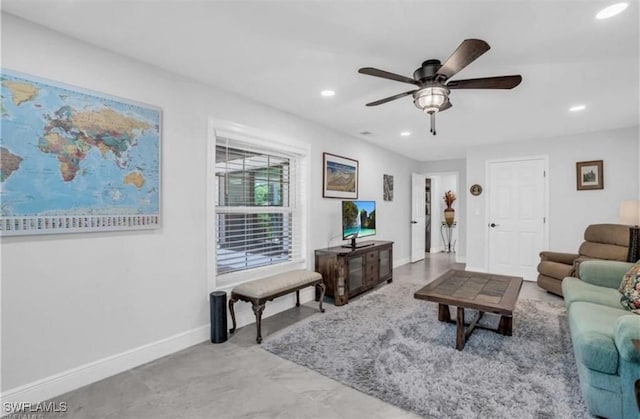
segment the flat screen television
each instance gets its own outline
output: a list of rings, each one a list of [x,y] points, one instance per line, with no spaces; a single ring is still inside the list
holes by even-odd
[[[357,243],[356,238],[372,236],[376,234],[376,201],[352,200],[354,201],[342,201],[342,232],[343,240],[351,240],[351,244],[342,247],[349,247],[353,249],[371,245],[371,243]]]

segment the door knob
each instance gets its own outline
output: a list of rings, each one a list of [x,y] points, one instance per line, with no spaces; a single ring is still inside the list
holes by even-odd
[[[412,219],[411,224],[417,224],[418,222],[414,220],[413,221]]]
[[[499,224],[496,224],[492,222],[492,223],[488,225],[493,228],[499,226]]]

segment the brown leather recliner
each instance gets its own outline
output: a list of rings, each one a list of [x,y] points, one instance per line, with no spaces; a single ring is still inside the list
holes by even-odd
[[[579,277],[579,265],[582,261],[593,259],[626,261],[628,253],[629,239],[629,226],[616,224],[594,224],[587,227],[584,234],[585,241],[579,247],[578,254],[547,251],[540,252],[541,260],[537,267],[539,274],[537,280],[539,286],[552,293],[562,296],[562,280],[569,276]]]

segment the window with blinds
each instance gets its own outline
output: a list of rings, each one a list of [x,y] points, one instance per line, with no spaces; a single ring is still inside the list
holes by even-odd
[[[217,191],[216,202],[216,266],[218,275],[288,262],[300,259],[301,245],[298,238],[299,218],[296,202],[296,183],[298,163],[297,155],[280,153],[276,150],[259,150],[253,145],[223,138],[216,138],[216,162],[215,171]]]

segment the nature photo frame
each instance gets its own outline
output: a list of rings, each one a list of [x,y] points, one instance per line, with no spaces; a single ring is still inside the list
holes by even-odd
[[[358,161],[353,159],[324,152],[323,155],[323,197],[328,198],[358,199],[358,184],[359,166]]]

